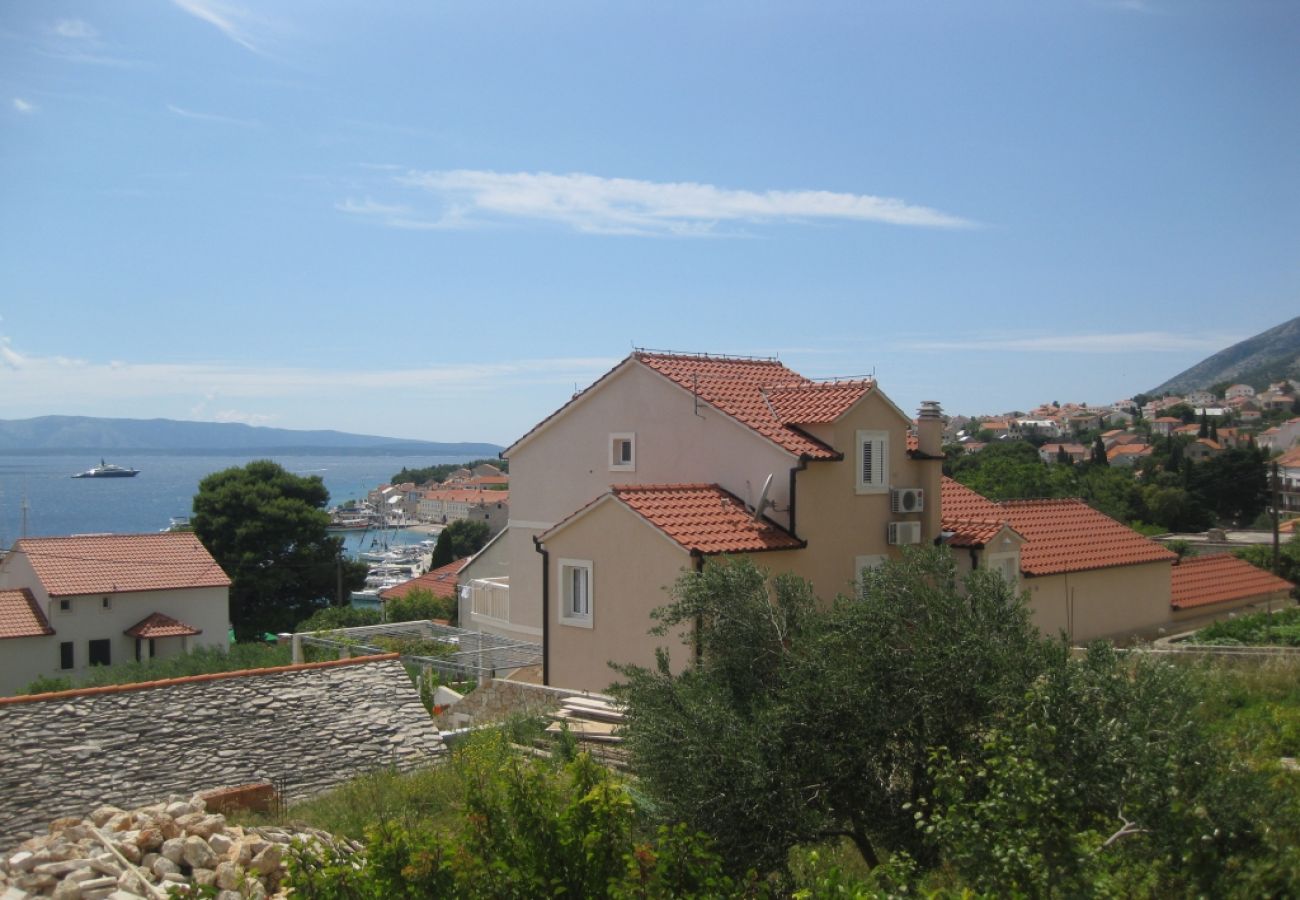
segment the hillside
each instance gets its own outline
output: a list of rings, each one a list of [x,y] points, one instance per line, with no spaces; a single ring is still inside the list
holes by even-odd
[[[1300,378],[1300,316],[1219,352],[1175,376],[1148,393],[1159,395],[1167,392],[1180,394],[1225,382],[1250,384],[1257,389],[1266,388],[1269,383],[1285,378]]]
[[[356,453],[366,452],[405,453],[434,456],[494,456],[501,448],[494,444],[475,442],[442,443],[353,434],[329,430],[301,431],[226,423],[199,422],[162,419],[141,420],[67,416],[47,416],[21,420],[0,420],[0,452],[35,453],[58,451],[97,451],[142,450],[185,453],[230,451],[253,452],[293,450],[303,452]]]

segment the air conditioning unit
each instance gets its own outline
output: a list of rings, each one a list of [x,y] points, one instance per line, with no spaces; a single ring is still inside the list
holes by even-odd
[[[891,545],[907,545],[921,543],[921,522],[916,522],[888,522],[887,542]]]
[[[924,490],[920,488],[898,488],[891,490],[891,510],[896,513],[911,513],[924,511]]]

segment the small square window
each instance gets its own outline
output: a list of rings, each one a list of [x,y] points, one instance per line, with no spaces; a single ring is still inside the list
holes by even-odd
[[[592,562],[583,560],[563,560],[559,561],[559,581],[560,595],[559,601],[560,621],[565,624],[588,628],[592,627]]]
[[[609,467],[611,471],[635,471],[635,435],[631,433],[616,433],[610,435],[610,452]]]
[[[72,608],[72,601],[69,599],[59,599],[59,612],[71,612]]]

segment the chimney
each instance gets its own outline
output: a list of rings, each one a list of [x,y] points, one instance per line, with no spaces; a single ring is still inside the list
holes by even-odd
[[[918,415],[917,425],[918,449],[921,454],[932,457],[942,456],[942,435],[944,426],[940,404],[936,401],[922,401]]]

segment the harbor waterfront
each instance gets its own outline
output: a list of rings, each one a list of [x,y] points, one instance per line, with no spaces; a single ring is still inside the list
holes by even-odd
[[[189,518],[198,484],[206,475],[258,459],[271,459],[296,475],[320,475],[329,493],[331,505],[363,499],[368,491],[386,482],[401,469],[470,461],[467,456],[425,456],[214,453],[210,455],[162,454],[137,455],[129,451],[112,451],[113,459],[140,472],[132,478],[75,479],[71,476],[99,462],[99,451],[66,454],[0,455],[0,547],[7,547],[22,536],[54,536],[87,533],[148,533],[166,529],[173,518]],[[367,548],[381,532],[373,531],[339,533],[350,551]],[[417,543],[431,535],[417,531],[401,533],[393,539],[391,529],[381,538],[397,543]]]

